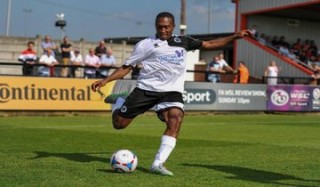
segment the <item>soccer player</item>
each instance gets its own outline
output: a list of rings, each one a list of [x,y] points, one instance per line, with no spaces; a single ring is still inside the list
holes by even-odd
[[[113,125],[115,129],[122,129],[127,127],[135,117],[154,107],[157,114],[160,120],[166,123],[166,128],[162,136],[160,147],[151,166],[150,171],[157,174],[173,176],[173,173],[165,168],[164,164],[175,147],[177,139],[184,115],[184,103],[182,97],[182,93],[184,89],[184,85],[186,70],[186,52],[190,50],[203,49],[214,49],[223,46],[232,41],[247,36],[253,36],[249,30],[243,30],[233,35],[218,39],[207,41],[202,41],[186,36],[181,36],[173,35],[175,24],[174,16],[168,12],[161,12],[156,16],[155,23],[156,34],[143,40],[136,44],[135,48],[130,57],[125,61],[123,65],[106,78],[95,82],[91,86],[93,91],[97,91],[111,81],[123,78],[138,64],[142,64],[136,87],[126,98],[110,96],[105,99],[105,101],[113,103]]]

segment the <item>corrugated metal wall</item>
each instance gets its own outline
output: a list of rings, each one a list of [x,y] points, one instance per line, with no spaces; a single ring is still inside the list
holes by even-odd
[[[240,28],[240,21],[241,17],[240,16],[241,14],[250,12],[262,10],[267,9],[274,8],[282,6],[287,6],[296,4],[300,3],[315,2],[315,0],[239,0],[238,9],[237,21],[238,29]]]
[[[286,76],[295,77],[310,77],[310,76],[288,63],[268,52],[245,40],[238,40],[237,43],[239,49],[241,49],[242,50],[237,53],[237,58],[240,62],[240,60],[244,61],[247,65],[251,73],[251,77],[252,76],[259,78],[262,78],[265,69],[269,64],[271,60],[275,60],[276,61],[278,66],[281,67],[282,71],[280,72],[279,76],[283,76],[288,77]]]
[[[266,16],[255,15],[253,16],[249,16],[248,21],[248,26],[256,25],[259,33],[265,33],[266,35],[273,36],[285,36],[287,41],[291,44],[295,42],[297,38],[301,38],[303,42],[306,39],[310,39],[314,40],[316,44],[320,44],[320,23],[318,22],[314,22],[302,20],[298,20],[300,21],[300,25],[298,26],[288,26],[287,23],[287,19],[285,18]]]
[[[285,6],[297,4],[299,3],[314,2],[314,0],[239,0],[239,13],[250,12],[263,9],[267,9],[281,6]]]

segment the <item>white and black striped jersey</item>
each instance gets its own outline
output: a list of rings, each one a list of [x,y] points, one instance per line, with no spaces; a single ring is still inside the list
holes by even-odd
[[[199,49],[202,45],[202,41],[186,36],[173,36],[169,39],[163,41],[153,36],[143,40],[136,44],[135,48],[130,57],[125,61],[124,65],[135,67],[138,63],[142,63],[142,68],[139,77],[137,81],[137,87],[146,90],[160,92],[167,92],[172,91],[183,92],[184,88],[184,84],[186,72],[186,53],[187,51]]]

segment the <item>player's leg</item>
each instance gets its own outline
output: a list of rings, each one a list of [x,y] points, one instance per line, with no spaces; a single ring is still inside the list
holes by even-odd
[[[126,128],[132,121],[134,119],[122,117],[118,115],[120,109],[116,109],[112,114],[112,120],[113,126],[114,128],[119,130],[122,129]]]
[[[121,112],[121,108],[125,102],[125,100],[124,96],[119,96],[119,97],[115,99],[115,103],[112,106],[112,119],[113,127],[118,130],[126,128],[131,122],[134,119],[132,118],[128,118],[120,116],[119,113]]]
[[[140,89],[136,88],[126,97],[124,97],[128,94],[117,94],[118,98],[115,98],[114,93],[112,97],[108,96],[105,100],[105,102],[111,101],[110,102],[115,100],[115,102],[112,106],[113,116],[112,114],[113,121],[113,125],[115,129],[122,129],[127,127],[132,121],[135,117],[141,114],[142,114],[149,109],[154,105],[156,101],[156,97],[152,96],[151,97],[145,94],[145,91]]]
[[[175,102],[177,103],[173,104],[178,106],[171,107],[164,110],[160,110],[162,111],[158,113],[159,118],[163,121],[165,121],[167,126],[161,139],[160,147],[159,148],[151,167],[151,172],[158,173],[164,175],[174,176],[172,172],[168,170],[163,166],[166,161],[169,157],[172,151],[174,150],[181,126],[183,120],[184,114],[182,107],[183,109],[183,104],[181,103]]]
[[[167,127],[165,130],[164,135],[170,136],[176,138],[178,137],[183,119],[184,115],[184,113],[181,108],[179,108],[173,107],[169,109],[168,110],[163,112],[162,115],[165,118]]]

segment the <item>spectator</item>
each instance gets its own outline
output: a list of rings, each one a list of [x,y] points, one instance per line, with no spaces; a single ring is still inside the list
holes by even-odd
[[[239,65],[236,76],[235,77],[234,83],[247,84],[249,79],[249,71],[244,62],[242,60],[241,62],[240,60]]]
[[[315,63],[314,62],[311,66],[312,72],[313,70],[312,79],[310,85],[319,85],[320,77],[320,66],[319,66]]]
[[[271,39],[272,46],[278,49],[279,41],[278,36],[274,35],[276,36],[273,36],[272,41]]]
[[[310,58],[311,60],[312,56],[315,56],[313,54],[315,53],[313,51],[310,47],[305,53],[306,59],[307,57],[308,65],[312,65],[308,63],[311,61]]]
[[[70,42],[69,41],[67,36],[66,35],[63,39],[63,41],[60,46],[61,52],[61,59],[63,66],[70,65],[70,57],[71,59],[70,53],[72,49],[72,46]],[[70,75],[70,73],[69,68],[65,67],[63,67],[62,69],[61,67],[61,71],[60,75],[63,77],[69,77]]]
[[[212,63],[210,66],[208,64],[207,71],[209,68],[209,71],[218,72],[217,74],[208,75],[207,77],[209,81],[214,83],[219,82],[221,81],[221,77],[220,75],[221,73],[230,72],[234,72],[233,68],[231,68],[225,60],[224,58],[224,54],[222,53],[218,53],[218,54],[214,59],[215,62],[217,62],[217,64]],[[218,64],[218,68],[217,66]]]
[[[304,42],[303,46],[302,44],[302,51],[307,52],[311,46],[310,43],[309,39],[306,39]]]
[[[198,64],[206,65],[207,63],[203,57],[200,57],[199,62],[198,60]]]
[[[299,37],[294,44],[293,43],[292,47],[294,54],[298,56],[300,53],[300,52],[302,49],[301,39]]]
[[[266,36],[265,43],[265,45],[269,46],[267,47],[272,47],[272,41],[271,36],[267,35],[269,36]]]
[[[256,25],[252,25],[252,28],[250,30],[256,40],[258,38],[259,34],[257,30],[257,26]]]
[[[320,55],[317,55],[316,57],[315,64],[319,66],[320,66]]]
[[[288,57],[290,52],[286,44],[285,46],[282,42],[279,46],[279,50],[278,48],[280,54],[284,56],[287,56]]]
[[[211,62],[207,65],[207,80],[210,82],[215,83],[220,82],[220,75],[217,73],[224,73],[223,67],[220,66],[219,61],[219,56],[215,56]]]
[[[290,49],[288,55],[287,55],[290,59],[295,60],[297,60],[297,58],[294,52],[294,49]]]
[[[99,44],[95,49],[95,55],[99,57],[100,59],[102,54],[106,54],[107,49],[106,48],[105,43],[102,39],[99,43]]]
[[[58,62],[52,54],[52,51],[49,47],[46,51],[46,53],[41,56],[39,60],[39,64],[41,64],[44,66],[40,66],[38,70],[38,74],[41,76],[47,76],[45,77],[51,76],[51,77],[55,76],[54,73],[54,66],[60,63],[58,63]]]
[[[99,57],[95,55],[95,51],[94,49],[90,49],[88,55],[86,55],[84,63],[88,67],[84,69],[85,78],[96,78],[96,71],[100,66],[100,61]]]
[[[316,56],[310,56],[312,57],[308,58],[308,63],[307,64],[311,66],[314,64],[317,64],[317,60]]]
[[[100,78],[105,78],[109,75],[109,71],[110,67],[114,67],[116,65],[116,61],[113,55],[112,54],[112,49],[110,48],[108,48],[106,54],[102,54],[100,58],[100,68],[97,72],[97,77]]]
[[[36,62],[37,58],[36,53],[33,49],[34,45],[35,45],[34,42],[30,41],[27,44],[27,49],[23,51],[22,52],[19,57],[18,60],[22,62],[23,64],[22,72],[24,76],[32,76],[33,74],[33,69],[34,65]]]
[[[44,39],[45,40],[41,42],[41,46],[43,50],[44,55],[46,53],[48,49],[51,49],[52,56],[55,57],[56,54],[54,53],[57,52],[58,48],[55,44],[55,43],[51,41],[51,37],[48,35],[46,35]]]
[[[264,76],[265,76],[267,80],[267,84],[270,85],[275,85],[277,84],[277,80],[278,74],[280,71],[280,67],[279,69],[275,61],[273,59],[270,63],[270,65],[265,69]]]
[[[299,60],[304,63],[307,64],[308,64],[308,60],[306,56],[306,52],[305,51],[301,51],[301,52],[299,56]]]
[[[279,47],[282,46],[286,46],[284,47],[289,48],[290,45],[289,44],[286,40],[285,36],[281,36],[279,40],[279,44],[278,42]]]
[[[71,57],[70,62],[71,60],[71,65],[77,66],[81,66],[85,65],[83,63],[83,59],[81,54],[80,53],[79,49],[75,49],[74,52],[71,52]],[[78,67],[71,67],[70,70],[70,77],[83,77],[83,75],[81,75],[81,73],[83,69]]]
[[[311,48],[313,52],[314,50],[314,55],[316,55],[318,51],[318,48],[313,39],[312,41],[311,39],[310,44],[310,50]]]
[[[223,53],[219,53],[218,55],[219,59],[218,62],[221,68],[228,70],[226,71],[234,72],[233,68],[229,66],[227,62],[226,62],[224,58],[224,54]]]
[[[262,44],[265,45],[266,45],[266,36],[263,32],[259,37],[258,41]]]

